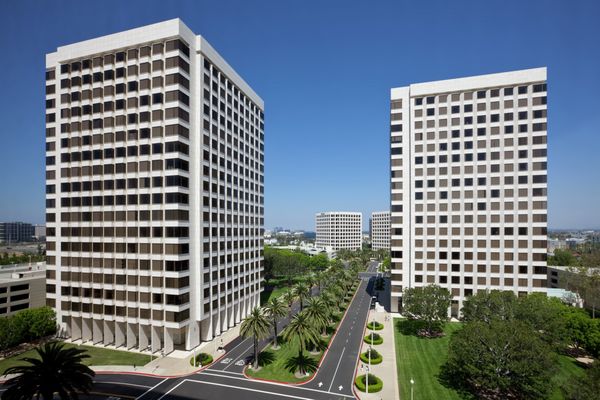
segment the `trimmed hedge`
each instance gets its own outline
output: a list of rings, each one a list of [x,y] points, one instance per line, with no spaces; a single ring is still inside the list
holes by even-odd
[[[382,361],[382,355],[375,350],[371,348],[371,355],[370,364],[380,364]],[[369,349],[365,352],[360,354],[360,359],[366,364],[370,363],[369,362]]]
[[[383,386],[383,381],[376,376],[372,374],[368,374],[369,378],[369,393],[373,393],[381,391]],[[355,387],[362,392],[366,392],[366,374],[357,376],[355,380]]]
[[[213,362],[213,358],[210,354],[204,353],[199,353],[196,357],[195,364],[194,361],[194,357],[190,358],[190,364],[195,367],[208,365],[209,364]]]
[[[367,328],[371,330],[382,330],[384,327],[385,326],[381,323],[376,321],[372,321],[367,324]]]
[[[369,334],[364,337],[364,342],[368,343],[366,344],[378,345],[383,343],[383,338],[378,334]],[[373,341],[371,341],[371,337],[373,337]]]

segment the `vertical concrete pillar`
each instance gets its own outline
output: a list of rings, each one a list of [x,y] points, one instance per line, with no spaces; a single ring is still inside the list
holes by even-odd
[[[143,351],[148,349],[150,341],[150,327],[146,325],[141,325],[140,323],[139,327],[139,331],[138,335],[139,339],[139,350]]]
[[[185,349],[189,351],[196,347],[200,344],[200,326],[198,321],[191,321],[185,329]]]
[[[82,340],[85,342],[92,340],[92,319],[86,318],[82,318]]]
[[[209,341],[213,339],[214,335],[213,336],[212,320],[212,316],[208,315],[204,320],[200,321],[200,337],[202,341]]]
[[[138,336],[139,326],[136,324],[127,323],[125,324],[126,334],[126,345],[127,349],[131,349],[137,347],[138,345]],[[143,350],[140,345],[139,350]]]
[[[151,348],[153,353],[158,351],[162,349],[162,334],[163,328],[158,326],[151,326]]]
[[[82,338],[82,334],[81,317],[71,317],[71,332],[70,336],[72,340],[77,340]]]
[[[174,329],[165,327],[163,329],[163,335],[164,339],[163,350],[165,355],[169,354],[170,353],[174,350]]]
[[[115,326],[116,322],[114,321],[108,321],[104,320],[103,323],[103,343],[106,345],[114,345],[115,339]]]
[[[120,347],[125,345],[126,339],[126,326],[125,328],[126,323],[124,322],[115,322],[115,337],[114,341],[115,347]]]

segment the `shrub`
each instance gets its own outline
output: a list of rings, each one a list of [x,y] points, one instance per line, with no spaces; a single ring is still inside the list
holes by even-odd
[[[20,344],[24,342],[30,341],[54,334],[57,329],[55,313],[50,307],[42,307],[40,308],[28,309],[20,311],[11,316],[0,318],[0,350],[3,351]]]
[[[190,364],[195,367],[208,365],[209,364],[213,362],[213,358],[210,354],[206,353],[199,353],[195,358],[195,364],[194,362],[194,358],[193,356],[190,360]]]
[[[382,323],[376,321],[372,321],[367,324],[367,328],[371,330],[382,330],[384,326]]]
[[[382,344],[383,342],[383,338],[378,334],[370,334],[364,337],[364,341],[369,344],[376,345]]]
[[[383,386],[383,381],[376,376],[372,374],[368,374],[368,381],[369,383],[368,388],[369,393],[373,393],[381,391]],[[359,375],[355,380],[355,385],[361,392],[366,392],[366,384],[367,378],[366,374],[364,375]]]
[[[378,364],[382,362],[382,355],[372,348],[371,350],[367,350],[366,352],[360,354],[360,358],[365,364],[369,364],[369,354],[370,352],[370,364]]]

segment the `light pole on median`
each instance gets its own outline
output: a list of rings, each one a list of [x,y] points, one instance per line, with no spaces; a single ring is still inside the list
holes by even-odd
[[[370,369],[370,365],[366,367],[366,377],[365,375],[366,381],[366,392],[368,395],[369,391],[369,381],[368,383]]]
[[[414,400],[414,383],[415,383],[413,379],[411,377],[410,381],[411,387],[411,400]]]

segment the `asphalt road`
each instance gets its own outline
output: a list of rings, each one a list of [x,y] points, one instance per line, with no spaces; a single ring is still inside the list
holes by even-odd
[[[94,386],[91,394],[79,398],[97,400],[111,398],[150,400],[185,400],[189,399],[210,400],[222,400],[247,399],[264,400],[287,399],[310,400],[340,400],[355,399],[352,390],[353,380],[364,327],[369,310],[373,280],[364,277],[355,296],[346,313],[314,379],[303,385],[286,385],[246,379],[242,373],[245,365],[253,356],[252,339],[237,338],[225,346],[226,354],[221,360],[202,372],[179,378],[164,378],[132,374],[97,374]],[[288,323],[287,318],[279,323],[281,330]],[[377,264],[372,262],[368,270],[374,270]],[[270,339],[261,342],[261,348],[267,345]],[[294,305],[294,314],[299,308],[299,304]]]

